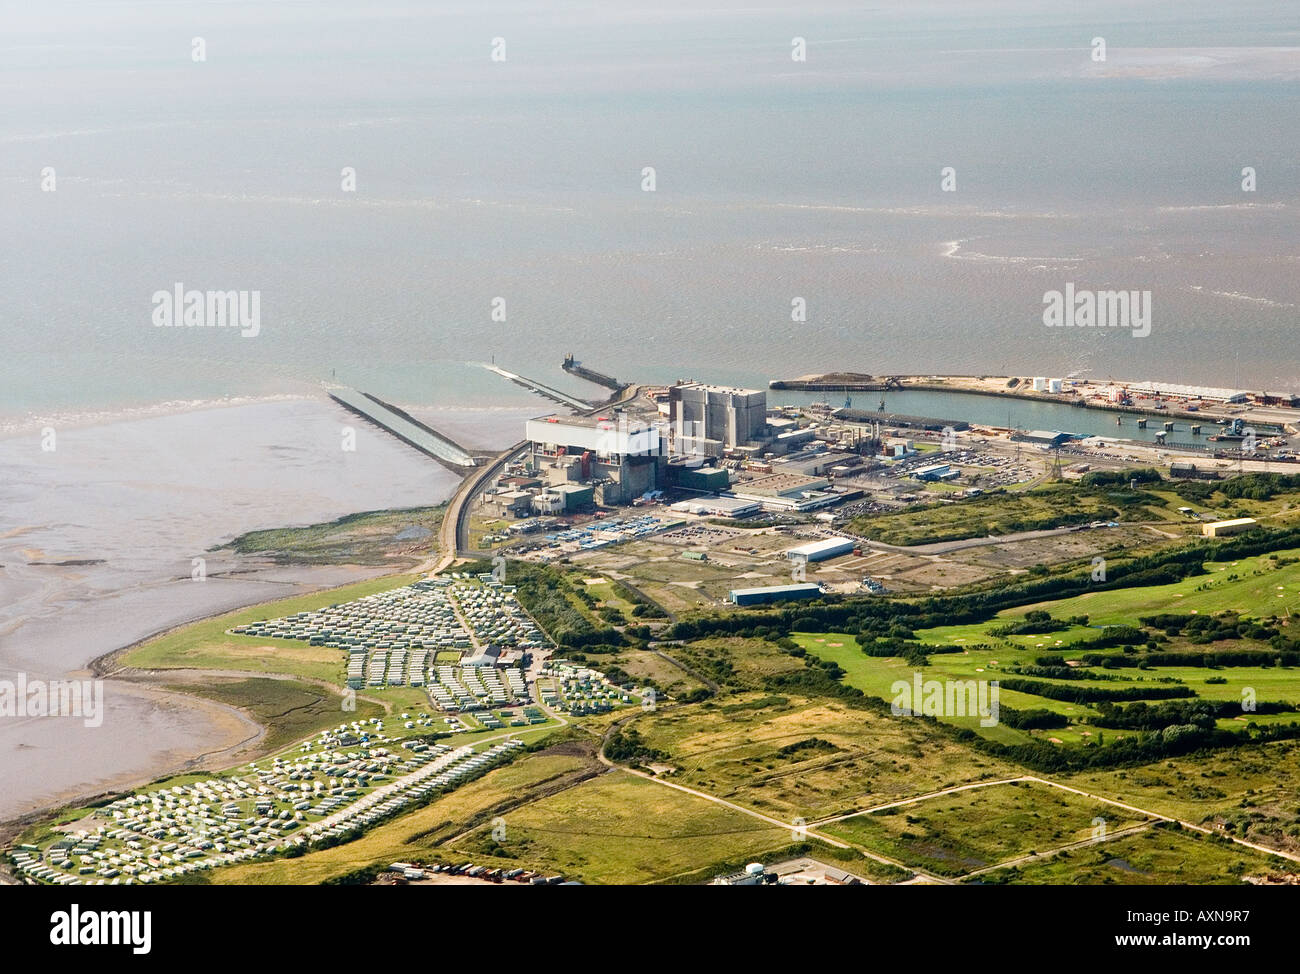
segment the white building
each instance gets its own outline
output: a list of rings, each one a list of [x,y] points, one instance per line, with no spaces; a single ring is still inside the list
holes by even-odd
[[[837,537],[818,541],[788,549],[785,554],[791,561],[803,561],[814,562],[828,559],[852,552],[856,542],[850,539]]]

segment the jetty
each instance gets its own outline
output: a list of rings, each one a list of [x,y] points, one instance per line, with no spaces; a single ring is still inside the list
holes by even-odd
[[[577,411],[585,411],[593,408],[593,403],[577,398],[545,384],[509,371],[489,363],[483,363],[483,367],[527,389],[553,401]]]
[[[584,366],[570,353],[563,359],[562,368],[567,372],[592,383],[617,391],[623,386],[618,380],[614,378]]]
[[[328,390],[329,397],[348,410],[394,436],[406,444],[461,473],[477,465],[477,459],[458,443],[421,422],[399,408],[385,402],[372,395],[351,389],[343,388]]]

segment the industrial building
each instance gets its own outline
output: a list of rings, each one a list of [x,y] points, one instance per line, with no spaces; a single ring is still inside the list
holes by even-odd
[[[817,562],[852,552],[855,545],[853,540],[845,538],[836,537],[813,542],[788,549],[785,553],[790,560],[797,561]]]
[[[1257,526],[1258,522],[1253,518],[1239,518],[1207,523],[1202,526],[1202,532],[1204,537],[1222,537],[1247,531]]]
[[[1027,442],[1041,444],[1053,447],[1061,445],[1073,437],[1070,433],[1059,431],[1033,430],[1011,435],[1013,441]]]
[[[730,486],[730,474],[726,469],[717,467],[690,466],[669,464],[670,480],[675,481],[676,486],[686,489],[715,493],[725,490]]]
[[[630,504],[634,499],[659,488],[666,468],[666,448],[658,425],[631,418],[624,412],[614,412],[609,415],[591,416],[552,416],[526,421],[526,437],[531,442],[530,467],[551,492],[562,485],[591,485],[594,496],[580,500],[567,498],[571,487],[566,486],[566,512],[586,502],[613,505]]]
[[[754,498],[759,500],[778,497],[798,497],[809,491],[820,490],[830,485],[826,477],[805,476],[797,473],[772,473],[738,485],[733,492],[736,496]]]
[[[691,382],[677,384],[669,388],[669,417],[675,442],[673,452],[698,452],[690,447],[696,444],[706,453],[707,441],[721,444],[725,450],[748,444],[765,436],[767,424],[766,391],[728,387]]]
[[[671,505],[670,509],[678,512],[736,518],[744,517],[758,512],[762,508],[758,502],[737,497],[719,496],[705,496],[681,501]]]
[[[1143,396],[1170,397],[1226,403],[1242,403],[1247,401],[1247,392],[1225,388],[1148,381],[1131,384],[1127,387],[1129,393]]]
[[[729,591],[729,601],[738,606],[744,606],[766,604],[782,601],[813,598],[819,597],[822,593],[820,586],[812,583],[796,583],[781,585],[736,589]]]
[[[948,479],[958,476],[958,472],[952,469],[951,465],[947,463],[935,463],[918,467],[912,471],[912,478],[923,481],[932,481]]]
[[[527,491],[500,489],[484,494],[484,503],[490,512],[499,516],[522,517],[532,514],[534,495]]]

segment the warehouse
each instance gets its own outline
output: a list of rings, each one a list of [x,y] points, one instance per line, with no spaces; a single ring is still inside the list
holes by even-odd
[[[1033,430],[1014,434],[1010,437],[1014,441],[1037,443],[1052,447],[1059,446],[1072,438],[1072,434],[1060,431]]]
[[[822,594],[820,586],[812,583],[782,585],[737,589],[729,591],[729,601],[738,606],[758,605],[788,600],[815,598]]]
[[[1128,392],[1135,395],[1161,397],[1173,397],[1186,399],[1228,403],[1241,403],[1247,401],[1247,393],[1233,389],[1148,381],[1128,385]]]
[[[791,560],[814,562],[825,560],[852,552],[855,543],[850,539],[835,537],[791,548],[785,552],[787,558]]]
[[[1239,518],[1208,523],[1202,526],[1202,532],[1204,537],[1222,537],[1247,531],[1257,526],[1258,522],[1253,518]]]
[[[711,515],[738,518],[757,513],[760,509],[760,504],[756,501],[726,496],[699,497],[675,503],[669,508],[674,511],[702,515]]]

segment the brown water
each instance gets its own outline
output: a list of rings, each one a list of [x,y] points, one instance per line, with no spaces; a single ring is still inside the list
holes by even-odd
[[[59,429],[54,452],[42,452],[38,433],[0,440],[0,679],[53,679],[81,671],[95,658],[169,627],[229,609],[379,574],[382,570],[351,567],[286,568],[212,553],[207,549],[251,529],[318,522],[356,511],[432,504],[447,498],[459,479],[446,469],[325,402],[307,400],[260,403]],[[103,726],[87,727],[79,718],[0,718],[0,821],[62,798],[152,776],[200,754],[228,747],[256,731],[223,708],[110,680],[105,685]],[[476,429],[479,442],[517,440],[521,418],[509,413],[492,413],[476,424],[469,415],[443,414],[459,432]],[[341,451],[340,427],[356,428],[356,453]],[[206,558],[206,581],[191,579],[191,558]]]

